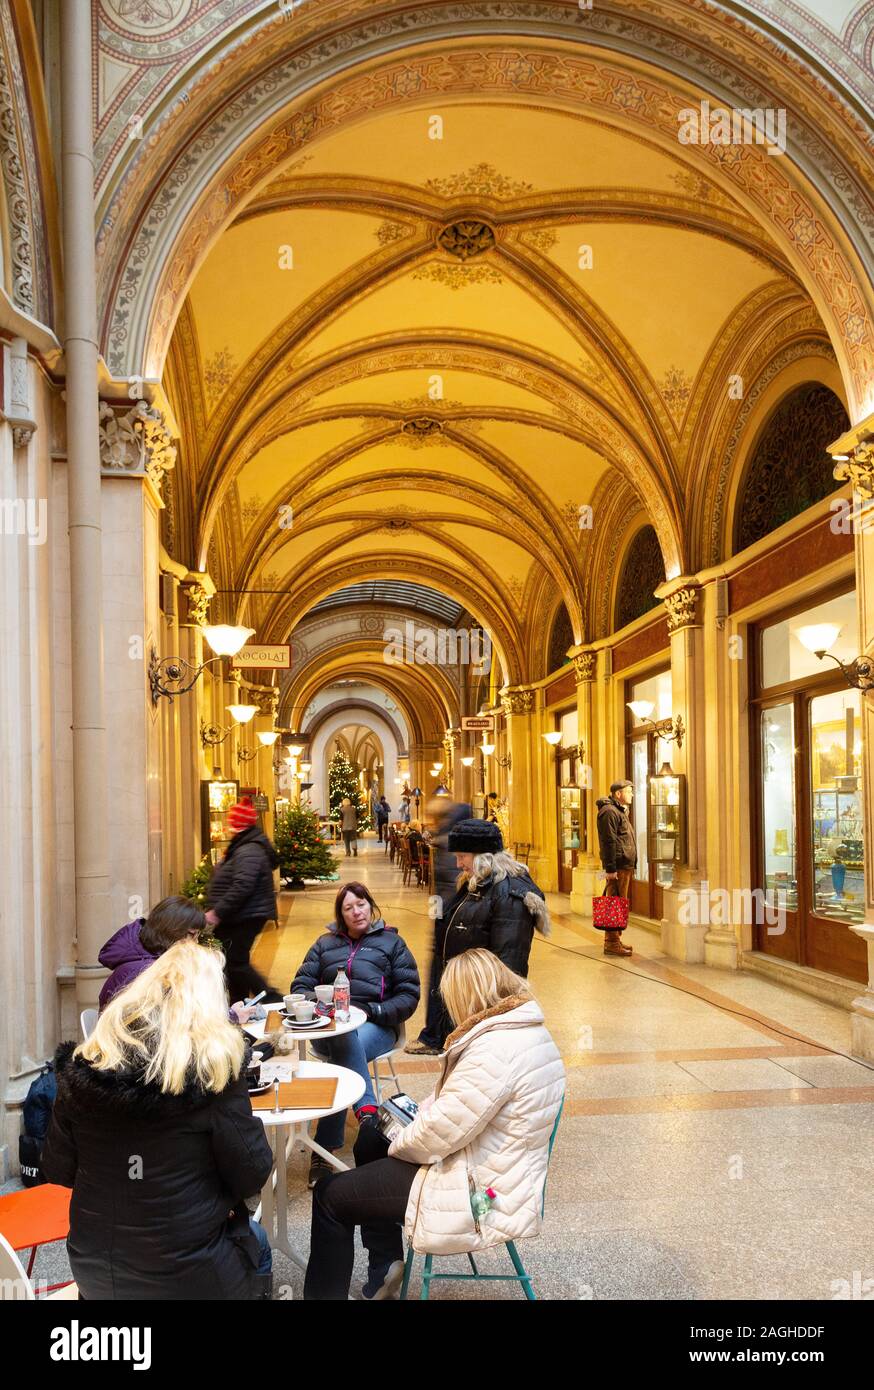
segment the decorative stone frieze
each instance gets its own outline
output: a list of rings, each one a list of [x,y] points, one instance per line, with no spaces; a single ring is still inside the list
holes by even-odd
[[[184,586],[188,604],[188,623],[201,627],[207,624],[209,620],[209,607],[212,597],[203,586],[198,583],[192,583]]]
[[[99,404],[101,469],[104,474],[147,475],[159,493],[164,475],[175,467],[177,452],[160,411],[143,400],[137,401],[133,408],[124,413],[117,413],[109,403],[101,400]]]

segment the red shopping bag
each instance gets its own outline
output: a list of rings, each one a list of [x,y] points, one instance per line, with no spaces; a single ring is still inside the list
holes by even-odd
[[[628,924],[630,905],[629,899],[608,893],[607,895],[593,897],[593,914],[592,921],[595,928],[601,930],[624,930]]]

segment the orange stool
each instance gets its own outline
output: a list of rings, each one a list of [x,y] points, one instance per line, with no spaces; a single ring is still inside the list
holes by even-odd
[[[72,1193],[70,1189],[52,1184],[43,1184],[38,1186],[9,1194],[0,1198],[0,1230],[16,1252],[30,1248],[31,1252],[27,1269],[27,1275],[30,1279],[38,1246],[65,1239],[69,1231],[69,1209]],[[47,1286],[46,1292],[65,1287],[72,1281]]]

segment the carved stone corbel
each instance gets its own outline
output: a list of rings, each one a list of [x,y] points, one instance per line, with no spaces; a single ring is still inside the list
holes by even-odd
[[[666,597],[664,601],[668,614],[667,620],[669,633],[673,633],[682,629],[699,625],[698,609],[701,590],[696,587],[682,587]]]
[[[571,659],[573,664],[576,684],[589,683],[596,681],[597,655],[596,651],[585,651],[575,654]]]

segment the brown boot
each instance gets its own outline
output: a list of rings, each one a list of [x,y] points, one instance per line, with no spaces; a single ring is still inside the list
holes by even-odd
[[[623,944],[621,938],[621,932],[618,930],[607,930],[605,933],[604,953],[620,956],[630,956],[632,953],[632,948]]]

